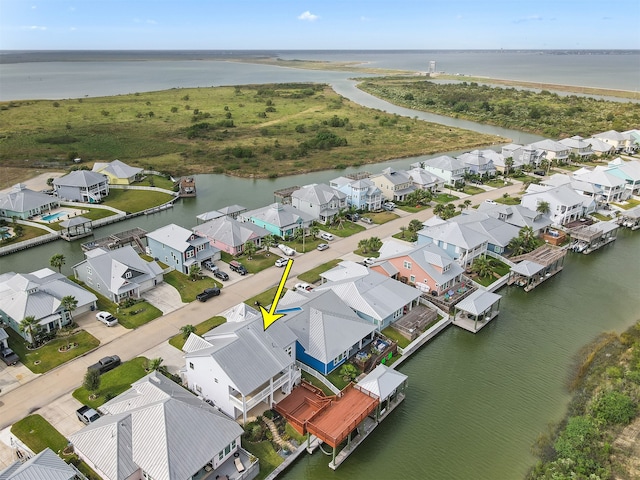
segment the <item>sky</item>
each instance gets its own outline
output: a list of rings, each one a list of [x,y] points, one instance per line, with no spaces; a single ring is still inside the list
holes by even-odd
[[[324,0],[320,1],[284,0],[0,0],[0,50],[274,50],[489,49],[640,49],[640,0],[499,0]]]

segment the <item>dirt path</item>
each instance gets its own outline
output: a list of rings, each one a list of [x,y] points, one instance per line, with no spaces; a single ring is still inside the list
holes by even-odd
[[[26,180],[25,181],[23,176],[25,173],[25,169],[15,169],[20,171],[21,177],[13,183],[2,190],[0,190],[0,193],[7,193],[12,190],[13,185],[17,183],[21,183],[26,185],[28,189],[35,191],[39,191],[44,190],[50,188],[47,184],[47,179],[52,178],[58,178],[66,174],[63,172],[47,172],[39,174],[33,177]],[[3,186],[4,184],[4,178],[3,180]]]

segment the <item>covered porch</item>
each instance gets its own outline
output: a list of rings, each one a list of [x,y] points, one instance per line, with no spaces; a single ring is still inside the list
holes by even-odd
[[[215,469],[209,464],[205,465],[195,474],[191,478],[191,480],[250,480],[257,476],[259,469],[258,459],[242,448],[238,447],[234,455],[229,458]]]
[[[92,235],[93,233],[91,220],[82,216],[76,216],[60,222],[61,229],[60,236],[65,240],[70,241]]]
[[[600,248],[613,241],[617,238],[617,232],[619,225],[612,220],[607,222],[599,222],[589,226],[585,225],[569,230],[572,240],[570,248],[573,252],[588,254]]]
[[[499,314],[499,305],[501,296],[494,293],[482,290],[476,290],[473,294],[456,304],[454,308],[454,314],[452,318],[452,323],[475,334]]]

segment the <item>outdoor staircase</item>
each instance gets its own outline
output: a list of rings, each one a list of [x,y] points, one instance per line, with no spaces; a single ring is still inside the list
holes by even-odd
[[[293,452],[298,448],[288,441],[283,440],[278,432],[277,428],[274,422],[270,419],[264,416],[263,415],[262,419],[265,423],[271,432],[273,436],[273,440],[281,447],[286,449],[290,452]]]

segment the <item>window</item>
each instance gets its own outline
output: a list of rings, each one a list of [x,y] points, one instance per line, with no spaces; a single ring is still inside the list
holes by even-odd
[[[404,261],[403,263],[403,267],[410,270],[412,266],[411,262],[407,261]]]
[[[194,368],[194,364],[191,362],[189,362],[189,368],[193,370]]]
[[[236,440],[233,440],[231,444],[231,448],[234,449],[236,448]]]
[[[92,275],[92,269],[91,267],[87,265],[86,270],[87,270],[87,274],[90,275]]]
[[[413,275],[410,276],[410,281],[411,283],[415,283],[415,276]]]
[[[291,357],[292,355],[292,346],[290,346],[286,348],[285,351],[286,354]]]
[[[228,445],[226,446],[224,451],[225,455],[228,455],[230,453],[231,449],[231,445]]]
[[[222,460],[224,457],[224,453],[225,452],[221,451],[219,453],[218,459],[219,457],[219,461],[223,461]]]
[[[132,273],[131,271],[127,271],[125,274],[125,278],[129,279],[132,278]]]
[[[214,382],[217,383],[218,383],[218,379],[216,378],[214,378]]]

